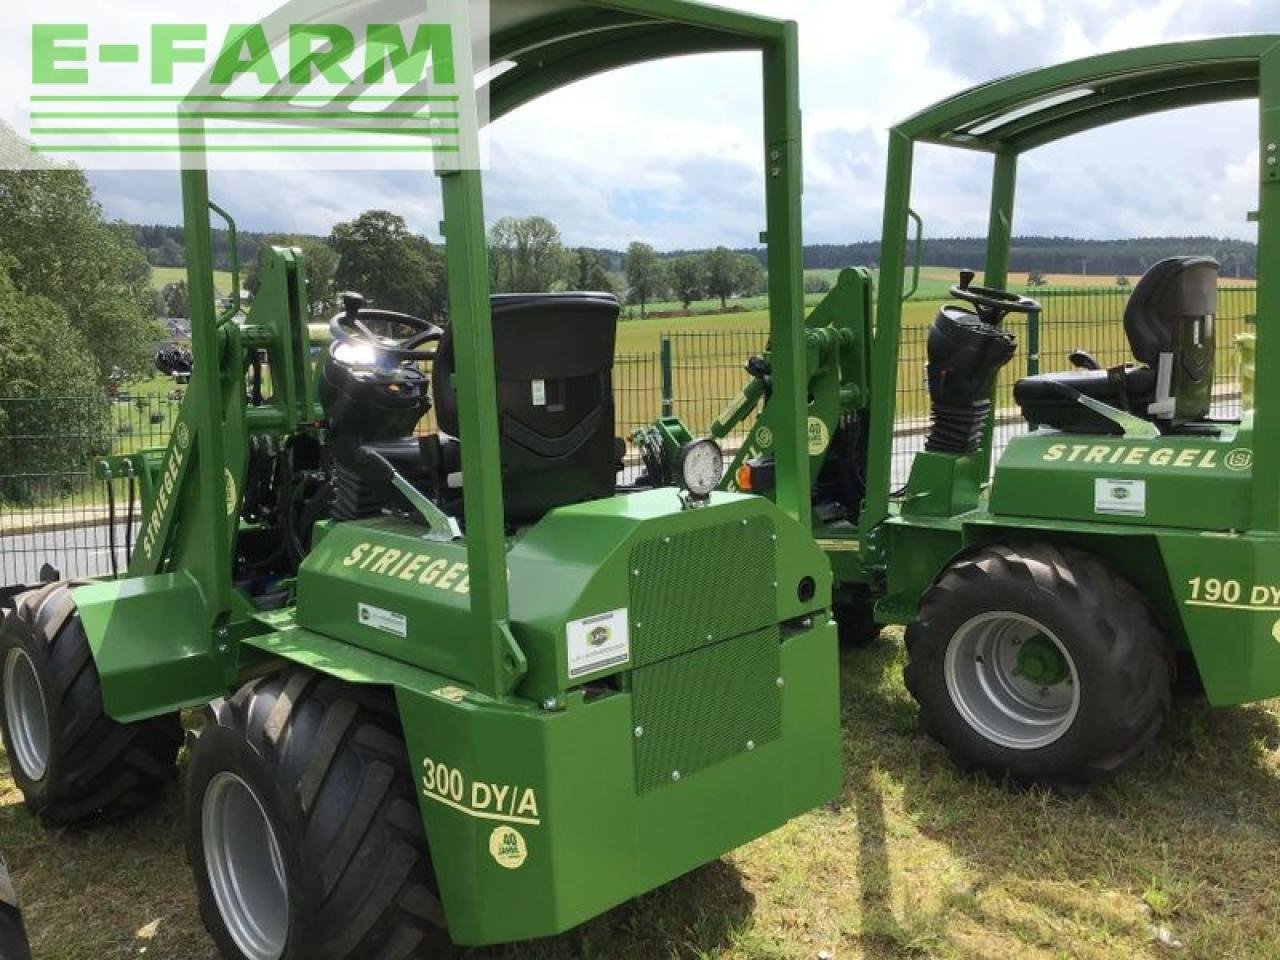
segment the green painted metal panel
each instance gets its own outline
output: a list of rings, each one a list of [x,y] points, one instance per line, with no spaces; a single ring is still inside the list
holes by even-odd
[[[1210,703],[1220,706],[1263,700],[1280,695],[1280,540],[1273,536],[1224,536],[1161,534],[1158,538],[1160,554],[1177,605],[1174,613],[1188,639]]]
[[[703,647],[690,653],[639,667],[632,676],[633,717],[637,789],[642,792],[670,786],[708,767],[776,740],[781,734],[780,632],[777,626]]]
[[[990,500],[992,513],[999,516],[1086,521],[1127,526],[1185,528],[1205,530],[1244,530],[1250,528],[1250,492],[1252,484],[1253,431],[1224,424],[1216,435],[1168,436],[1152,441],[1134,441],[1115,437],[1071,435],[1044,430],[1012,440],[998,464]]]
[[[462,945],[493,943],[557,934],[721,855],[835,795],[840,787],[836,638],[833,626],[826,620],[790,637],[781,645],[781,736],[656,789],[640,792],[636,779],[633,695],[621,691],[587,700],[577,696],[559,711],[497,705],[468,691],[447,688],[425,696],[398,691],[413,762],[422,775],[422,810],[452,938]]]
[[[629,561],[632,577],[632,627],[635,637],[635,663],[643,666],[777,622],[776,533],[768,516],[758,515],[737,521],[706,526],[676,534],[655,535],[633,545]],[[750,564],[742,565],[741,558],[751,558]]]
[[[1128,49],[1020,73],[966,90],[909,118],[898,127],[910,138],[981,149],[1020,152],[1088,129],[1158,111],[1257,96],[1259,62],[1280,40],[1275,34],[1207,39]]]
[[[474,684],[478,683],[474,653],[476,634],[470,615],[470,570],[464,545],[423,540],[421,527],[403,520],[386,519],[334,524],[304,562],[298,576],[297,621],[301,627],[423,669],[430,670]]]
[[[981,491],[989,474],[982,454],[960,456],[923,451],[913,458],[907,489],[901,503],[900,516],[903,520],[928,517],[941,518],[953,517],[972,510],[978,506]]]
[[[209,702],[225,691],[235,671],[228,646],[219,651],[210,632],[207,600],[192,574],[182,571],[92,584],[74,589],[73,596],[89,640],[102,685],[105,708],[110,716],[123,723]]]
[[[629,610],[633,662],[650,662],[787,619],[818,614],[830,604],[830,572],[824,556],[810,538],[766,499],[717,493],[709,506],[687,509],[676,490],[664,489],[557,509],[507,544],[506,565],[510,578],[510,631],[528,671],[517,694],[535,701],[562,696],[571,687],[630,668],[626,663],[571,677],[566,652],[566,624],[617,610]],[[305,628],[471,685],[479,685],[472,654],[476,634],[468,613],[473,599],[467,553],[461,544],[423,540],[420,527],[406,521],[386,518],[332,525],[307,558],[298,577],[298,623]],[[813,593],[802,600],[802,581],[812,579]]]
[[[895,129],[890,134],[881,253],[881,266],[874,340],[872,344],[870,376],[871,393],[866,502],[858,522],[860,532],[867,533],[886,519],[890,511],[891,477],[902,317],[903,276],[913,167],[914,143]]]
[[[825,557],[802,528],[788,520],[769,500],[740,494],[714,493],[710,506],[683,510],[677,490],[663,489],[555,510],[514,544],[507,558],[511,576],[512,629],[529,661],[529,672],[518,693],[534,700],[557,695],[576,684],[569,676],[564,641],[566,622],[624,608],[631,610],[633,656],[650,659],[650,650],[668,651],[691,648],[711,634],[713,641],[774,622],[819,614],[830,605],[830,573]],[[772,559],[740,551],[743,545],[763,537],[766,529],[774,531]],[[671,555],[640,567],[633,562],[633,550],[643,542],[653,551],[671,550]],[[695,607],[694,595],[684,589],[665,595],[666,586],[680,580],[701,584],[701,604]],[[800,598],[801,583],[807,578],[814,580],[814,593],[808,601]],[[743,581],[762,593],[744,607]],[[619,672],[619,667],[581,676],[577,682]],[[680,634],[672,610],[687,618],[687,632]],[[757,619],[767,607],[773,619]],[[660,637],[656,646],[650,647],[649,634]]]
[[[522,665],[509,654],[507,581],[503,564],[505,523],[502,500],[498,418],[486,238],[480,174],[474,171],[449,172],[441,177],[445,218],[448,296],[455,351],[455,372],[464,483],[464,506],[467,522],[466,550],[471,582],[471,603],[467,614],[473,618],[470,671],[485,692],[495,697],[509,693],[520,679]]]
[[[780,410],[774,429],[774,452],[777,466],[775,501],[781,509],[807,529],[811,526],[805,319],[806,313],[803,285],[802,202],[803,185],[801,116],[799,104],[799,60],[796,24],[786,23],[781,41],[765,49],[764,62],[767,228],[770,329],[773,397]]]
[[[1272,428],[1259,430],[1254,446],[1256,458],[1252,496],[1253,523],[1255,528],[1280,532],[1280,432],[1273,428],[1280,413],[1280,329],[1266,320],[1280,315],[1280,275],[1273,266],[1280,262],[1280,45],[1272,45],[1262,58],[1260,70],[1260,121],[1258,219],[1258,266],[1256,372],[1254,407],[1263,425],[1271,424]]]

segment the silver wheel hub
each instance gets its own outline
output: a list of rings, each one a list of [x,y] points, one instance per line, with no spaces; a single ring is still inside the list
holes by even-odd
[[[289,918],[288,888],[283,861],[275,832],[263,806],[248,784],[234,773],[223,771],[212,777],[206,788],[202,805],[202,839],[207,871],[213,895],[228,933],[247,960],[278,960],[283,954],[288,936]]]
[[[1065,735],[1078,713],[1080,701],[1079,677],[1070,653],[1054,633],[1033,619],[1014,612],[992,611],[970,619],[953,634],[945,656],[945,682],[952,702],[965,721],[986,739],[1008,749],[1031,750],[1047,747]]]
[[[21,648],[16,647],[8,650],[3,667],[3,695],[5,714],[11,740],[10,746],[15,760],[26,777],[32,781],[41,781],[47,773],[51,739],[51,730],[41,681],[29,654]]]

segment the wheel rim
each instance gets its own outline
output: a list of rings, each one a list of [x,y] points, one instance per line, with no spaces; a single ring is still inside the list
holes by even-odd
[[[1014,612],[990,612],[971,619],[954,633],[945,656],[945,680],[951,700],[968,724],[987,739],[1009,749],[1028,750],[1043,748],[1059,740],[1072,725],[1080,705],[1079,682],[1075,664],[1063,643],[1040,622]]]
[[[6,656],[3,674],[3,692],[6,718],[11,740],[10,746],[16,761],[24,774],[32,781],[41,781],[47,772],[51,737],[47,708],[41,683],[33,661],[25,650],[13,647]]]
[[[226,771],[217,774],[206,787],[202,808],[203,850],[212,891],[226,929],[247,960],[278,960],[284,952],[288,932],[289,904],[284,865],[274,830],[260,801],[242,778]]]

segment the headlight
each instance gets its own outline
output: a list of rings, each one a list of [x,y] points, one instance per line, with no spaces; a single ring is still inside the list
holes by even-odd
[[[724,474],[724,455],[718,444],[709,438],[687,444],[681,451],[679,463],[679,475],[682,486],[695,497],[706,498],[719,484]]]
[[[338,342],[333,348],[332,355],[336,361],[347,367],[369,367],[376,366],[378,361],[377,351],[371,344],[352,340]]]

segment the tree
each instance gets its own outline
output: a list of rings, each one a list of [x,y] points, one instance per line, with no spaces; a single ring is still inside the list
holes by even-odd
[[[614,293],[615,289],[612,281],[596,253],[584,247],[578,249],[576,255],[576,285],[578,290],[610,293]]]
[[[504,218],[496,222],[490,230],[489,239],[491,283],[495,292],[547,292],[564,279],[566,258],[558,227],[545,217],[533,216],[524,218]]]
[[[742,296],[757,296],[767,291],[767,278],[765,270],[758,258],[749,254],[743,254],[738,257],[738,272],[737,293]]]
[[[654,248],[647,244],[634,241],[628,248],[626,259],[627,280],[629,288],[629,302],[637,303],[641,308],[641,317],[645,316],[647,303],[660,292],[663,282],[663,266]]]
[[[702,261],[697,256],[687,256],[672,261],[668,269],[670,282],[675,296],[687,311],[693,301],[701,298],[705,285],[705,275]]]
[[[829,280],[824,277],[811,274],[805,276],[804,285],[804,292],[807,294],[825,294],[831,291],[832,286]]]
[[[21,502],[58,495],[70,489],[92,455],[103,453],[108,419],[106,396],[96,389],[98,365],[84,340],[71,328],[65,310],[50,299],[22,293],[14,279],[15,260],[0,253],[0,398],[0,435],[38,437],[40,441],[6,446],[3,472],[8,478],[0,488],[0,501]]]
[[[425,238],[411,234],[403,218],[387,211],[366,211],[353,221],[338,224],[333,228],[328,245],[338,257],[334,278],[335,289],[359,291],[373,305],[386,309],[430,317],[439,316],[447,300],[443,254]]]
[[[167,284],[161,292],[166,318],[185,319],[190,317],[188,288],[185,279]]]
[[[78,386],[82,395],[121,377],[130,379],[150,374],[155,342],[164,336],[156,315],[156,298],[151,286],[151,268],[126,227],[106,222],[82,172],[71,168],[48,171],[0,171],[0,254],[8,255],[10,281],[20,294],[54,303],[65,322],[60,337],[73,337],[91,350],[96,363],[96,374]]]
[[[722,245],[705,254],[704,265],[707,292],[720,299],[722,311],[727,309],[727,299],[738,291],[742,277],[742,266],[737,255]]]

